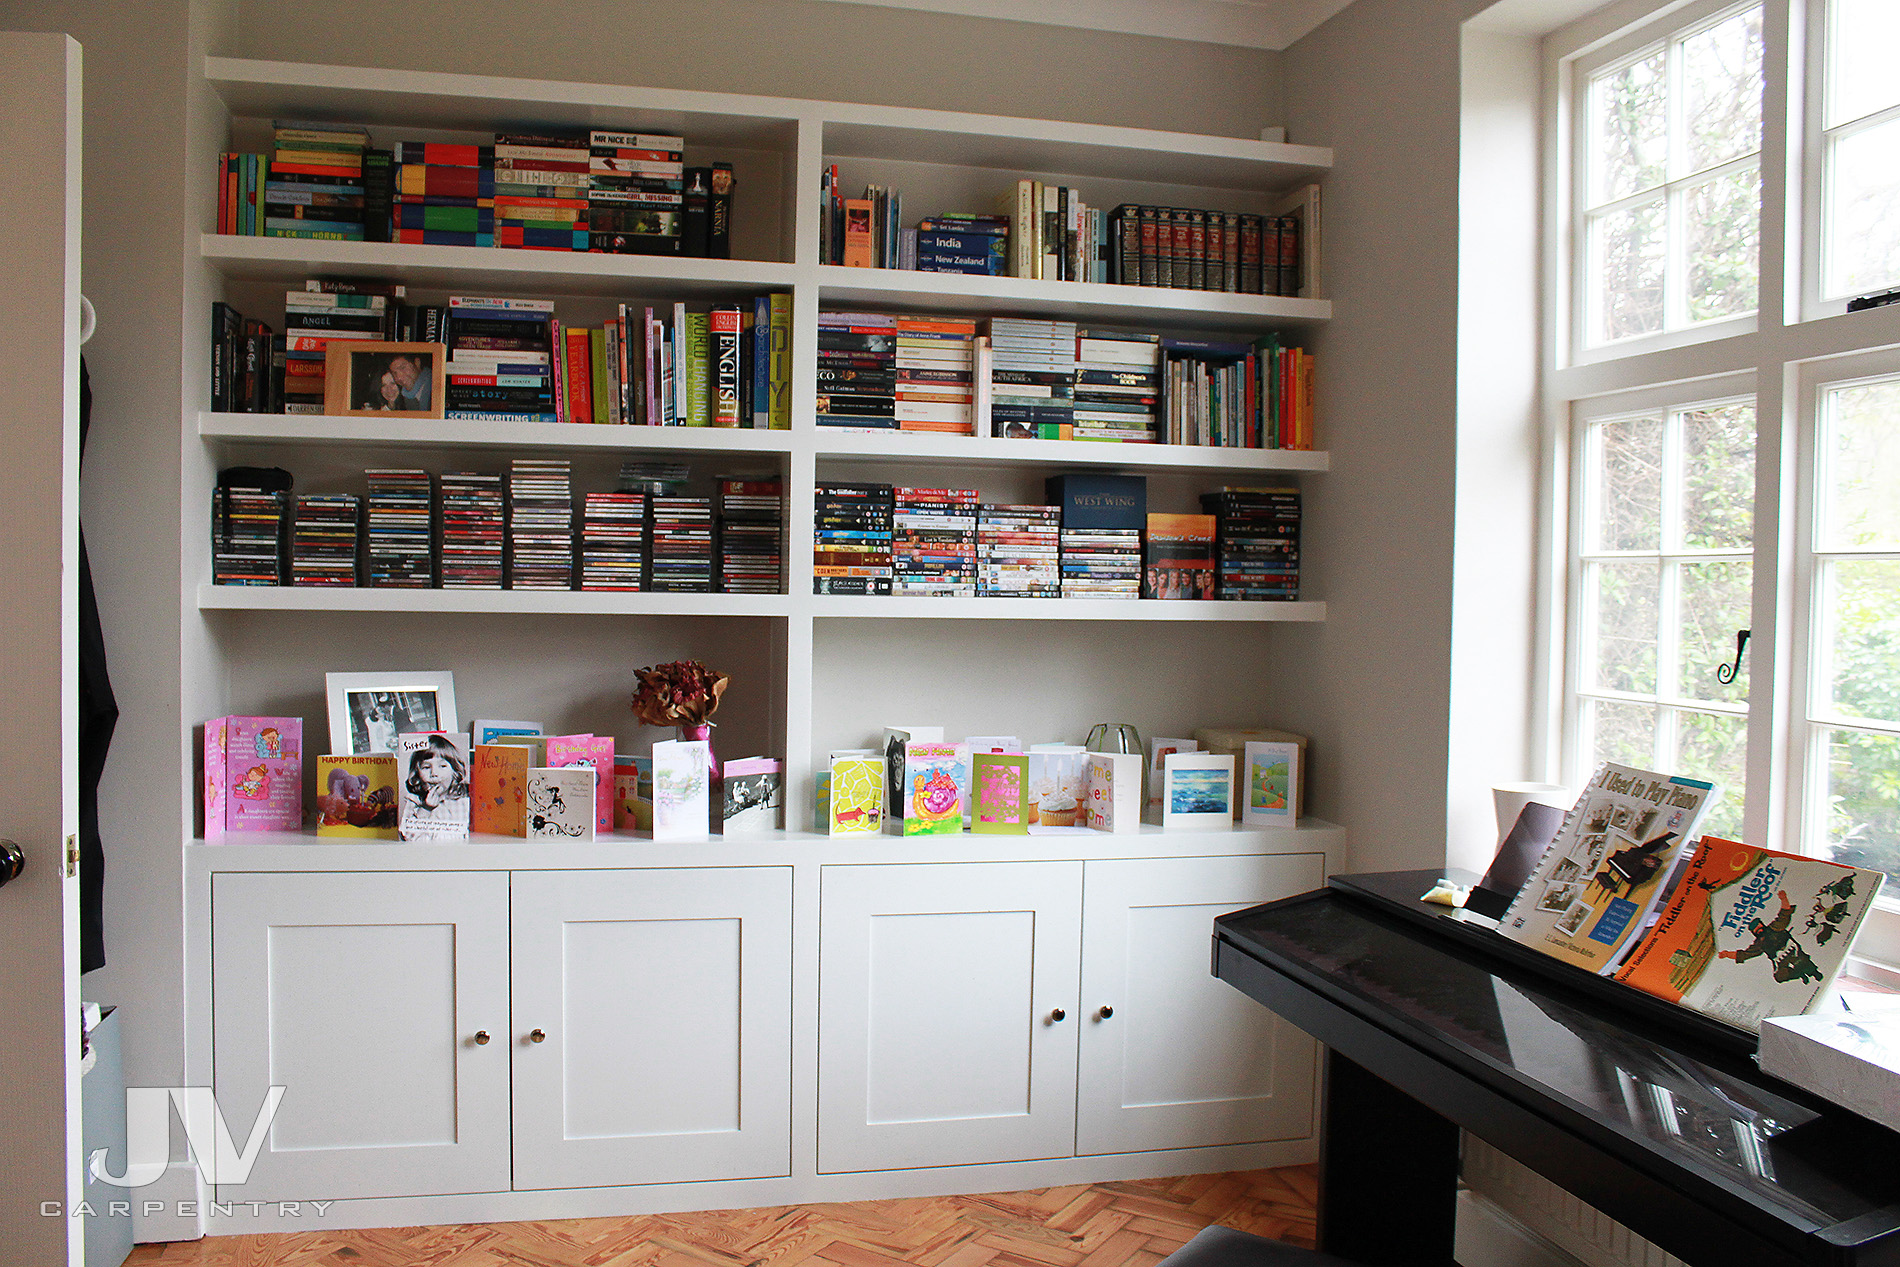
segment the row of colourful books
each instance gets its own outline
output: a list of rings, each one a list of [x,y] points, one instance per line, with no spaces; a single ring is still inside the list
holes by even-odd
[[[491,144],[398,141],[376,149],[366,128],[325,123],[277,121],[270,155],[228,153],[220,156],[218,232],[317,239],[730,258],[735,177],[731,163],[686,167],[684,137],[602,129],[543,129],[496,134]]]
[[[380,468],[365,472],[366,493],[297,494],[291,487],[246,487],[255,471],[226,471],[212,500],[212,583],[263,586],[766,593],[782,593],[783,488],[776,479],[719,478],[715,496],[688,495],[684,468],[674,463],[625,462],[617,490],[575,494],[566,459],[514,459],[507,473]]]
[[[1840,971],[1885,878],[1881,871],[1790,854],[1699,833],[1699,826],[1718,793],[1711,783],[1607,762],[1600,765],[1566,814],[1528,806],[1501,851],[1496,873],[1513,850],[1541,851],[1498,922],[1499,933],[1568,965],[1608,977],[1752,1033],[1765,1018],[1802,1015],[1817,1007]]]
[[[583,843],[620,833],[642,833],[658,840],[766,834],[781,828],[783,762],[762,756],[727,761],[715,776],[709,741],[660,740],[646,757],[618,751],[615,737],[588,733],[546,735],[538,723],[513,720],[475,720],[468,729],[404,730],[371,699],[363,735],[332,735],[331,746],[342,750],[316,756],[312,817],[317,838],[435,842],[464,840],[478,834],[549,843]],[[241,833],[300,831],[306,827],[303,718],[233,715],[206,722],[201,783],[205,841],[224,842]]]
[[[978,489],[909,487],[870,483],[823,482],[814,487],[813,590],[815,594],[942,597],[1291,601],[1299,597],[1301,501],[1298,489],[1228,487],[1201,496],[1202,514],[1157,514],[1146,511],[1146,480],[1138,475],[1055,475],[1046,482],[1047,504],[985,503]]]

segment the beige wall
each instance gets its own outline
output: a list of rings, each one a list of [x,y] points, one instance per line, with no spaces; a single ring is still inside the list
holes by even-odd
[[[923,107],[1257,138],[1260,128],[1281,123],[1279,54],[1262,50],[814,0],[696,0],[690,4],[652,0],[430,0],[392,5],[379,0],[242,0],[235,37],[220,53],[245,57],[731,92]]]

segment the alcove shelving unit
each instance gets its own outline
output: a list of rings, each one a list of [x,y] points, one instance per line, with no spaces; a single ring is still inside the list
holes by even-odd
[[[833,267],[818,263],[818,171],[897,186],[914,212],[987,208],[1021,176],[1076,186],[1093,206],[1140,202],[1258,212],[1332,166],[1328,149],[1092,125],[737,95],[209,57],[205,101],[225,122],[214,148],[265,150],[273,117],[364,123],[378,140],[466,140],[533,125],[610,127],[685,136],[688,165],[728,160],[735,167],[734,259],[710,260],[202,235],[193,260],[203,291],[277,327],[285,289],[316,275],[400,280],[421,303],[456,292],[556,298],[563,321],[594,325],[618,303],[730,302],[778,291],[792,296],[792,425],[784,431],[506,424],[200,412],[188,417],[180,525],[203,638],[183,693],[207,718],[228,712],[304,716],[307,753],[325,752],[324,671],[453,669],[462,717],[530,717],[553,733],[590,729],[638,747],[656,736],[625,711],[633,667],[691,656],[733,674],[715,743],[721,758],[767,752],[785,759],[786,830],[758,840],[665,844],[623,835],[567,849],[487,838],[460,845],[330,844],[293,832],[209,846],[186,834],[188,905],[198,927],[188,1061],[240,1102],[292,1077],[323,1088],[411,1069],[370,1106],[390,1123],[360,1137],[343,1109],[282,1125],[243,1198],[338,1198],[333,1225],[602,1213],[1017,1186],[1306,1160],[1312,1153],[1313,1050],[1288,1028],[1204,994],[1205,922],[1213,913],[1314,886],[1342,859],[1343,832],[1314,818],[1280,830],[835,841],[809,831],[812,777],[829,751],[876,741],[886,723],[943,723],[947,732],[1080,741],[1092,721],[1134,721],[1144,734],[1188,734],[1195,725],[1269,724],[1278,627],[1323,621],[1326,604],[812,596],[813,483],[821,478],[979,487],[987,500],[1040,501],[1045,476],[1075,470],[1147,475],[1151,510],[1194,511],[1196,493],[1225,483],[1293,483],[1328,470],[1326,453],[837,432],[814,421],[820,310],[1037,315],[1104,327],[1214,334],[1297,332],[1330,319],[1328,300]],[[203,510],[222,466],[283,465],[302,491],[359,491],[365,466],[499,469],[514,456],[572,458],[577,491],[607,488],[623,458],[680,458],[695,476],[772,473],[786,485],[786,593],[768,595],[214,587]],[[936,917],[896,959],[946,998],[946,1021],[878,994],[890,969],[871,942],[904,913]],[[577,999],[634,988],[600,964],[655,955],[676,975],[606,1016],[581,1017]],[[282,1015],[286,993],[329,972],[369,981],[394,961],[423,972]],[[399,1007],[410,1018],[365,1054],[317,1039],[349,1016]],[[1039,1008],[1034,1024],[959,1062],[953,1033],[991,1034],[1003,996]],[[1240,1042],[1199,1072],[1169,1064],[1181,1028]],[[684,1038],[659,1043],[624,1013],[673,1007]],[[537,991],[551,991],[550,1020],[499,1044],[464,1033],[521,1030]],[[958,964],[999,981],[1000,996],[943,974]],[[1082,1016],[1111,978],[1129,1004]],[[282,929],[322,927],[342,940],[276,941]],[[208,381],[206,352],[187,348],[187,381]],[[647,1045],[637,1077],[606,1054]],[[584,939],[624,919],[620,942]],[[446,947],[416,929],[453,928]]]

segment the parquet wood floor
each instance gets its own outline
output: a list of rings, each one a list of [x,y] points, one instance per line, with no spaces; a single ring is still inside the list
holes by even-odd
[[[128,1267],[303,1267],[317,1264],[359,1267],[900,1267],[1151,1267],[1204,1227],[1216,1223],[1310,1247],[1313,1243],[1317,1176],[1311,1166],[1000,1193],[659,1215],[432,1227],[239,1235],[135,1248]]]

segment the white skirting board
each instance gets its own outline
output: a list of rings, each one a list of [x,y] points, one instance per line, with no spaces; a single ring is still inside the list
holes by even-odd
[[[174,1160],[156,1182],[144,1188],[125,1190],[122,1195],[132,1203],[134,1238],[135,1243],[166,1243],[201,1239],[206,1235],[205,1206],[207,1192],[195,1162]]]
[[[1463,1267],[1687,1267],[1680,1261],[1551,1182],[1468,1134],[1464,1138],[1462,1177],[1468,1189],[1459,1196],[1456,1261]],[[1467,1251],[1467,1224],[1471,1243]]]

